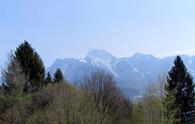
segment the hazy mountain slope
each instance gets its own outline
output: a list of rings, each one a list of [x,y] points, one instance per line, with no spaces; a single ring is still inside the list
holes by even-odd
[[[136,90],[138,94],[139,92],[143,90],[148,83],[153,82],[157,82],[158,77],[170,70],[173,63],[175,57],[157,58],[151,55],[137,54],[131,57],[127,58],[117,58],[111,54],[103,50],[91,49],[90,49],[85,58],[81,59],[61,59],[63,60],[58,59],[46,70],[54,73],[57,68],[61,68],[66,79],[74,83],[76,83],[82,79],[84,77],[90,74],[90,73],[99,69],[103,70],[113,75],[117,82],[117,85],[123,89],[124,89],[124,93],[125,92],[129,91],[126,89]],[[182,55],[184,62],[188,68],[191,73],[195,76],[195,58],[194,56],[190,57],[191,56]]]

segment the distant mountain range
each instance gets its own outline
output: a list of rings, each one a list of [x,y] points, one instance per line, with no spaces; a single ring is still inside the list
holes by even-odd
[[[69,82],[77,83],[86,76],[95,71],[99,69],[103,70],[109,73],[114,77],[116,81],[118,86],[127,94],[131,97],[139,95],[145,88],[148,84],[149,83],[154,83],[158,82],[158,78],[164,74],[165,74],[170,70],[172,65],[175,58],[175,56],[162,58],[158,58],[151,55],[140,54],[136,54],[131,57],[123,58],[118,58],[114,56],[110,53],[104,50],[94,49],[90,49],[87,54],[85,58],[79,59],[68,58],[66,59],[58,59],[46,70],[53,74],[56,70],[57,68],[61,68],[62,71],[66,80],[71,81]],[[193,56],[181,55],[181,56],[189,71],[195,78],[195,56]]]

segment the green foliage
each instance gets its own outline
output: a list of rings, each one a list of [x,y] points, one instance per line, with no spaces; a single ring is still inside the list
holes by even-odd
[[[161,124],[162,122],[162,101],[159,95],[159,86],[153,84],[148,86],[145,93],[144,93],[143,97],[137,100],[135,104],[134,102],[133,116],[132,121],[134,124]]]
[[[4,96],[0,96],[0,123],[5,124],[24,124],[25,120],[28,116],[28,115],[29,114],[27,110],[28,102],[30,97],[26,96],[27,95],[21,96],[14,96],[6,95]]]
[[[165,90],[166,92],[164,100],[164,114],[167,121],[171,121],[174,123],[185,123],[187,122],[187,118],[192,118],[192,115],[189,113],[192,113],[193,109],[194,99],[194,87],[192,78],[190,74],[188,73],[186,68],[181,58],[182,57],[177,56],[174,62],[174,65],[169,73],[168,77],[167,78],[167,82],[165,86]]]
[[[91,97],[82,97],[78,90],[77,89],[67,83],[58,83],[56,84],[50,84],[42,91],[41,91],[35,96],[33,97],[38,97],[38,100],[32,100],[37,104],[39,104],[39,107],[36,107],[37,112],[36,110],[26,121],[26,123],[31,124],[57,124],[61,123],[66,124],[92,124],[90,123],[96,124],[100,124],[100,120],[99,115],[95,109],[94,102],[89,99]],[[40,101],[48,101],[48,104],[40,104]]]
[[[146,122],[146,116],[144,110],[144,109],[139,101],[138,103],[134,104],[133,116],[133,120],[132,120],[134,124],[145,124]]]
[[[177,106],[175,106],[176,97],[175,96],[175,91],[173,91],[168,94],[170,95],[168,95],[164,98],[164,102],[163,101],[164,105],[164,113],[165,119],[164,117],[164,122],[168,124],[174,124],[181,123],[180,120],[181,122],[181,118],[180,116],[178,120],[178,118],[177,113],[181,113],[181,108]],[[167,103],[164,103],[165,101]]]
[[[54,82],[58,83],[64,81],[64,79],[61,69],[57,69],[54,75]]]
[[[42,86],[43,84],[44,79],[45,75],[45,68],[43,63],[40,57],[37,53],[26,40],[25,42],[18,46],[18,47],[15,52],[15,56],[16,58],[19,62],[21,66],[23,71],[28,78],[28,81],[31,83],[26,87],[27,89],[25,90],[34,90]]]

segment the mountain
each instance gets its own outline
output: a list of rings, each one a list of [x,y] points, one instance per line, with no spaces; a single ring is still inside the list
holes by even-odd
[[[62,71],[66,80],[71,81],[69,82],[77,83],[86,76],[93,72],[98,70],[99,69],[103,70],[109,73],[114,77],[117,82],[117,85],[121,88],[124,93],[131,97],[135,96],[140,95],[148,84],[152,82],[153,83],[158,83],[158,78],[164,74],[165,74],[170,70],[172,65],[175,58],[175,56],[162,58],[158,58],[151,55],[139,54],[139,53],[127,58],[118,58],[114,56],[110,53],[104,50],[94,49],[90,49],[87,54],[83,59],[58,59],[46,70],[52,72],[50,73],[55,73],[55,72],[57,68],[61,68]],[[195,56],[193,56],[181,55],[188,69],[195,78]]]

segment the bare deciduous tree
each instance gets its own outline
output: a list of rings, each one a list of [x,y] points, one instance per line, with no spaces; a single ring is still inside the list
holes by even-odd
[[[5,92],[10,94],[11,95],[17,95],[22,93],[23,91],[24,86],[27,82],[27,79],[22,70],[20,66],[20,64],[15,58],[12,54],[10,55],[9,56],[9,63],[7,64],[7,68],[6,68],[2,71],[2,75],[3,85]]]
[[[83,95],[90,94],[91,94],[96,104],[96,108],[100,114],[100,116],[103,124],[106,120],[110,120],[107,118],[111,117],[114,118],[112,123],[125,123],[130,119],[132,110],[130,101],[126,98],[125,98],[117,87],[115,82],[112,76],[101,71],[97,71],[99,72],[92,73],[91,76],[88,77],[83,80],[82,83],[80,87]]]

